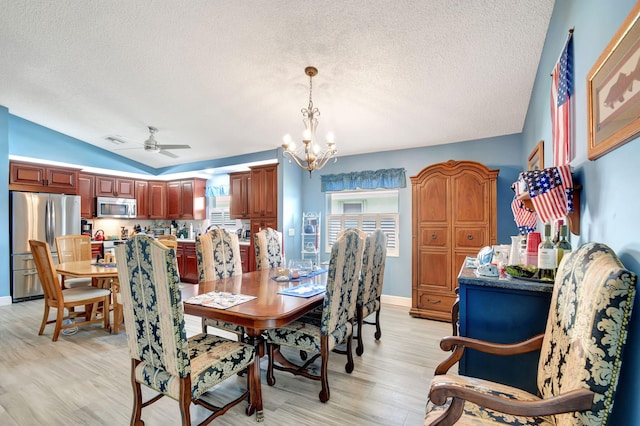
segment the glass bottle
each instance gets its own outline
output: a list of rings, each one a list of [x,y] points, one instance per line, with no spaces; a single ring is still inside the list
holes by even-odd
[[[538,279],[553,281],[555,278],[555,273],[557,266],[557,256],[555,247],[551,240],[551,227],[550,223],[544,224],[544,240],[538,245]]]
[[[572,248],[571,243],[567,240],[568,230],[568,225],[562,225],[560,229],[560,238],[558,242],[555,246],[557,255],[557,265],[560,265],[560,261],[562,260],[563,256],[570,252],[571,252]]]

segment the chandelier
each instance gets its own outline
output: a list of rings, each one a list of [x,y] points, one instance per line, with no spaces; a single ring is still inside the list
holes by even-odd
[[[303,117],[303,121],[305,128],[303,135],[302,145],[297,148],[289,134],[284,136],[283,150],[283,158],[287,153],[290,157],[289,163],[293,159],[300,168],[309,171],[310,176],[313,170],[318,170],[325,166],[332,157],[337,161],[334,137],[332,133],[327,134],[326,150],[321,150],[320,146],[316,141],[316,130],[318,122],[317,118],[320,114],[319,110],[313,106],[312,95],[312,78],[317,75],[318,71],[315,67],[306,67],[305,74],[309,76],[309,102],[308,107],[301,110]]]

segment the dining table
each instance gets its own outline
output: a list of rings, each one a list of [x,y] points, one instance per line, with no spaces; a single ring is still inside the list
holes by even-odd
[[[184,286],[182,290],[184,313],[199,317],[225,321],[244,327],[248,342],[254,346],[258,355],[264,354],[263,348],[264,342],[263,334],[266,330],[283,326],[303,316],[323,304],[324,292],[305,297],[281,294],[281,291],[300,286],[304,284],[315,285],[321,288],[321,284],[326,284],[327,276],[326,270],[316,271],[306,277],[302,277],[291,280],[276,280],[279,271],[275,268],[269,268],[221,279]],[[249,385],[251,394],[250,403],[246,410],[247,416],[256,413],[256,420],[260,422],[264,420],[261,386],[260,364],[258,360],[249,372]],[[187,302],[195,296],[215,293],[222,292],[236,295],[256,297],[252,299],[230,307],[222,308]]]
[[[108,289],[112,291],[112,295],[117,293],[118,278],[118,273],[115,264],[101,264],[91,260],[82,260],[78,261],[71,261],[60,263],[56,266],[57,273],[66,277],[81,278],[92,278],[92,285],[102,288]],[[111,329],[109,322],[109,318],[107,318],[107,326],[110,331]]]

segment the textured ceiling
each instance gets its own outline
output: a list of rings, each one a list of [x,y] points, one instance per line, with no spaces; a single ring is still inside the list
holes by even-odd
[[[179,1],[83,0],[27,1],[0,0],[0,102],[10,113],[156,168],[160,167],[269,150],[279,146],[285,133],[298,137],[303,130],[300,111],[308,102],[308,80],[303,69],[310,64],[320,69],[314,80],[313,102],[320,110],[318,137],[333,130],[340,155],[435,145],[521,132],[552,10],[554,0],[416,0],[302,1],[188,0]],[[149,124],[159,129],[156,138],[160,144],[190,144],[194,149],[176,151],[177,160],[142,150]],[[118,146],[104,139],[112,135],[127,142]]]

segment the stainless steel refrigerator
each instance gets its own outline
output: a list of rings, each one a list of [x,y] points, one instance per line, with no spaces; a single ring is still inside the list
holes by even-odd
[[[20,301],[40,297],[43,292],[29,245],[29,239],[45,241],[49,244],[55,262],[57,265],[57,255],[55,243],[55,237],[60,235],[75,234],[80,234],[80,196],[42,193],[32,193],[12,191],[11,196],[11,292],[13,301]]]

